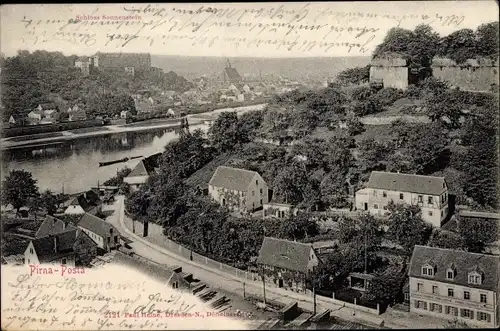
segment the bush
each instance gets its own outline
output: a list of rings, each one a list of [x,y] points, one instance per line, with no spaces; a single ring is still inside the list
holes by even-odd
[[[388,88],[384,88],[380,90],[375,94],[370,96],[369,99],[377,102],[382,106],[387,106],[391,105],[396,101],[404,97],[405,93],[403,90],[398,89],[390,87]]]

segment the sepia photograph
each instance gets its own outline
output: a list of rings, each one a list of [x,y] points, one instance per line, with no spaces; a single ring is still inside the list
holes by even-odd
[[[59,330],[207,330],[500,329],[499,3],[493,0],[426,1],[227,2],[50,4],[12,4],[0,6],[1,222],[1,329],[10,331]]]

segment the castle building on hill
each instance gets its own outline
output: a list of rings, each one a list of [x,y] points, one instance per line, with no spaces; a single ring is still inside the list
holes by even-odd
[[[380,84],[386,88],[391,87],[405,90],[411,84],[417,83],[419,79],[419,72],[417,68],[410,68],[409,61],[398,55],[382,58],[376,58],[372,60],[370,68],[370,84]]]

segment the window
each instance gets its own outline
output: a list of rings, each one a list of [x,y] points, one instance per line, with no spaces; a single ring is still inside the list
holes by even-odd
[[[429,309],[430,311],[434,311],[440,313],[442,313],[442,305],[441,305],[434,303],[430,303],[429,305]]]
[[[483,312],[477,312],[477,320],[482,321],[492,322],[491,321],[491,315],[487,313]]]
[[[473,311],[472,311],[468,309],[461,309],[461,317],[472,319],[473,319]]]
[[[255,196],[255,190],[252,191],[252,196]]]
[[[260,192],[260,194],[263,194],[263,189],[261,187]]]
[[[468,282],[471,284],[481,284],[481,278],[482,278],[480,274],[476,272],[470,272],[468,276]]]
[[[464,300],[470,300],[470,292],[466,291],[464,291]]]
[[[433,204],[433,197],[429,196],[428,199],[428,204]]]
[[[401,200],[405,199],[404,198],[404,194],[402,193],[400,193],[399,198]]]
[[[114,236],[114,242],[117,243],[118,243],[118,237],[116,236]]]
[[[480,294],[480,302],[483,303],[487,303],[487,298],[486,294]]]
[[[418,195],[418,203],[422,203],[423,201],[423,196],[422,195]]]
[[[374,204],[374,209],[378,209],[378,204]]]
[[[244,192],[242,191],[240,193],[242,198],[244,196]]]
[[[445,306],[445,313],[449,315],[459,316],[458,315],[458,308],[450,306]]]
[[[178,289],[179,285],[178,286],[178,281],[176,281],[172,283],[172,287],[175,289]]]
[[[383,197],[386,198],[387,196],[387,192],[383,191]]]
[[[256,184],[258,187],[258,180],[256,180]]]
[[[112,238],[108,237],[107,238],[107,242],[110,243],[110,239]]]
[[[373,190],[373,196],[376,197],[377,197],[377,190]]]
[[[454,297],[454,289],[448,289],[448,297]]]
[[[438,294],[438,286],[434,286],[436,285],[432,286],[432,293],[434,294]]]
[[[67,259],[65,258],[64,257],[61,261],[62,266],[63,265],[66,265],[67,263]]]
[[[260,200],[260,205],[264,204],[263,203],[263,200],[261,198]]]
[[[451,280],[455,279],[454,278],[454,274],[455,274],[453,270],[449,269],[448,270],[446,274],[446,279]]]
[[[418,283],[417,286],[417,291],[419,292],[423,292],[423,287],[424,289],[423,284],[424,283]]]
[[[388,209],[387,206],[383,206],[383,210],[387,210]]]
[[[415,300],[414,304],[416,309],[422,309],[427,310],[427,302],[421,301],[419,300]]]
[[[441,211],[441,217],[445,216],[444,215],[444,213],[442,209]]]
[[[434,276],[434,268],[431,266],[427,265],[422,268],[422,274],[428,276]]]
[[[28,259],[28,264],[30,264],[30,259]]]
[[[431,211],[429,211],[428,214],[429,216],[433,216],[433,212]]]

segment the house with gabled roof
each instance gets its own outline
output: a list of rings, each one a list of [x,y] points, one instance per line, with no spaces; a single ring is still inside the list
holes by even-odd
[[[65,210],[63,214],[70,215],[81,215],[94,209],[101,206],[102,201],[100,199],[97,193],[92,190],[90,190],[77,196],[72,199]]]
[[[116,227],[109,223],[89,213],[85,213],[79,221],[78,220],[77,226],[91,238],[101,250],[108,252],[113,249],[117,249],[121,244],[121,237],[119,232]]]
[[[44,220],[40,226],[35,234],[35,238],[40,238],[45,237],[50,235],[54,235],[78,229],[70,223],[68,224],[61,220],[49,215],[46,215]]]
[[[130,186],[131,191],[135,191],[139,189],[141,185],[143,185],[152,174],[156,172],[156,170],[159,166],[159,161],[162,153],[157,153],[148,157],[141,159],[138,163],[132,170],[127,177],[124,178],[124,182]]]
[[[306,280],[309,274],[315,270],[321,262],[316,254],[312,245],[293,241],[269,237],[264,237],[264,239],[256,261],[267,283],[271,283],[278,287],[294,290],[300,292],[306,292]]]
[[[420,315],[428,315],[449,320],[458,320],[472,327],[498,328],[500,313],[499,307],[500,287],[500,256],[482,254],[432,247],[416,245],[412,255],[409,272],[410,284],[409,294],[410,298],[410,311]]]
[[[370,178],[365,188],[358,190],[355,194],[355,199],[356,209],[369,212],[373,215],[380,216],[385,216],[389,214],[387,207],[390,201],[392,201],[397,204],[402,203],[420,207],[423,220],[428,222],[435,227],[440,227],[448,215],[448,187],[444,177],[426,176],[421,175],[397,173],[376,171],[372,171]]]
[[[209,182],[208,192],[211,197],[222,206],[224,206],[232,210],[237,210],[241,212],[249,212],[261,207],[268,202],[268,187],[265,181],[257,172],[244,169],[224,166],[218,166]]]

